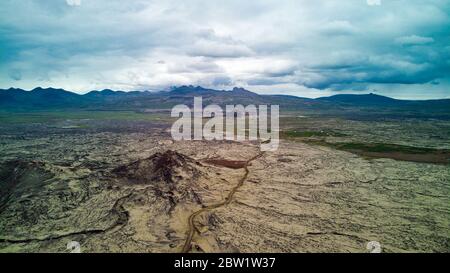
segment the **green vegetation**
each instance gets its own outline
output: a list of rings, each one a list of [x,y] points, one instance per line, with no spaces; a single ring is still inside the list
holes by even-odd
[[[419,162],[441,164],[450,164],[450,150],[446,149],[437,149],[393,144],[381,143],[355,143],[351,142],[345,143],[332,143],[321,140],[304,140],[304,142],[311,144],[325,146],[340,150],[346,151],[369,158],[389,158],[404,161]]]
[[[147,121],[161,121],[169,118],[168,114],[158,113],[142,113],[130,111],[55,111],[43,112],[38,111],[34,112],[30,112],[12,113],[0,112],[0,123],[41,123],[54,122],[68,120],[124,120]]]
[[[340,137],[345,136],[344,134],[328,131],[300,131],[292,130],[288,130],[286,131],[282,131],[279,135],[283,138],[300,138],[319,137],[325,137],[329,136]]]
[[[338,143],[332,145],[336,147],[336,148],[344,150],[359,150],[368,152],[383,153],[388,153],[397,152],[411,154],[421,154],[432,153],[438,151],[435,149],[409,146],[392,144],[380,143]]]
[[[282,136],[290,138],[305,137],[324,136],[328,136],[328,134],[324,132],[320,131],[319,132],[311,131],[284,131],[283,133],[282,131]]]
[[[355,151],[375,153],[393,153],[416,154],[420,154],[439,153],[437,152],[445,153],[450,152],[450,150],[438,149],[419,147],[414,147],[410,146],[393,144],[383,143],[357,143],[353,142],[339,143],[332,143],[320,140],[307,140],[308,143],[318,145],[332,147],[340,150],[351,151]]]

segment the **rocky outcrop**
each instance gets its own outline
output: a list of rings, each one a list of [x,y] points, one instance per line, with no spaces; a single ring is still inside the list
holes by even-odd
[[[199,162],[187,156],[173,151],[169,150],[163,153],[157,153],[145,159],[138,160],[129,164],[122,165],[112,170],[112,174],[118,178],[118,180],[129,184],[141,184],[153,186],[155,193],[159,196],[169,200],[173,207],[180,201],[183,200],[193,201],[198,204],[202,203],[196,191],[196,180],[203,172],[199,169],[203,166]]]
[[[31,187],[39,188],[44,181],[53,177],[53,174],[45,169],[44,163],[40,162],[19,160],[15,160],[11,161],[7,161],[0,165],[0,213],[14,194],[19,196],[23,193],[27,192]]]
[[[179,153],[169,150],[163,153],[156,153],[148,158],[136,161],[129,164],[119,166],[111,172],[121,178],[126,178],[129,182],[138,184],[159,183],[164,183],[170,186],[174,186],[178,182],[184,178],[191,179],[200,174],[196,166],[200,166],[200,163],[191,158]]]

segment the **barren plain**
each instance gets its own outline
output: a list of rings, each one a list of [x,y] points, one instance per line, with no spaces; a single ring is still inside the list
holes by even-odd
[[[142,119],[66,117],[47,119],[41,117],[10,123],[6,117],[1,124],[0,139],[0,252],[70,252],[66,245],[72,241],[80,242],[81,252],[368,252],[366,246],[369,241],[379,241],[383,252],[450,252],[450,172],[448,158],[450,122],[436,120],[368,121],[306,117],[291,113],[282,119],[282,141],[277,152],[260,152],[259,142],[197,141],[173,142],[169,132],[170,124],[161,114],[145,113]],[[436,155],[441,154],[440,161],[414,160],[416,154]],[[368,154],[367,147],[380,149],[380,143],[389,143],[375,154]],[[400,160],[393,153],[402,154]]]

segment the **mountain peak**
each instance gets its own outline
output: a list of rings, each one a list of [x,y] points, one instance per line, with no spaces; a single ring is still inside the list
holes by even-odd
[[[18,88],[11,87],[7,89],[0,89],[0,91],[11,92],[25,92],[25,90]]]
[[[250,91],[244,88],[240,87],[234,87],[231,91],[235,93],[250,94],[257,94],[255,93]]]
[[[37,87],[32,90],[31,91],[31,92],[35,92],[50,91],[67,91],[65,90],[60,88],[58,89],[50,87],[48,88]]]
[[[96,90],[91,91],[85,94],[85,95],[90,96],[109,96],[120,95],[125,93],[127,92],[121,91],[116,91],[109,89],[104,89],[100,91]]]
[[[241,87],[235,87],[231,90],[234,92],[249,92],[249,91]]]
[[[175,93],[184,93],[197,92],[201,92],[209,90],[200,86],[186,85],[182,85],[184,86],[175,87],[171,88],[170,92]]]

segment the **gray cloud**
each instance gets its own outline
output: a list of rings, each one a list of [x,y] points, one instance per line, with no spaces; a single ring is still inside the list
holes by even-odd
[[[435,57],[429,56],[425,54],[411,56],[383,55],[363,57],[364,56],[357,56],[350,62],[351,58],[336,59],[330,62],[313,67],[303,75],[303,84],[309,87],[323,89],[329,88],[337,90],[345,90],[341,85],[347,87],[351,84],[359,84],[363,83],[368,84],[373,83],[396,84],[421,84],[431,82],[436,79],[444,77],[448,77],[448,73],[450,66],[447,60],[450,56],[442,52],[433,52]]]
[[[81,4],[81,0],[66,0],[67,5],[72,6],[80,6]]]
[[[400,44],[403,45],[421,45],[430,44],[434,42],[434,39],[430,37],[424,37],[415,35],[411,35],[409,36],[405,36],[396,38],[395,41]]]
[[[202,56],[218,58],[224,57],[225,58],[229,58],[249,56],[253,54],[252,50],[245,45],[234,43],[226,43],[218,41],[204,40],[200,40],[196,42],[190,47],[188,47],[188,54],[195,56]]]
[[[333,21],[326,23],[321,29],[322,34],[324,34],[328,36],[347,35],[357,34],[358,30],[358,29],[349,22],[347,21]]]
[[[173,85],[188,84],[225,88],[234,85],[249,86],[259,92],[281,93],[288,89],[291,94],[312,96],[335,92],[373,90],[374,86],[387,95],[403,94],[402,89],[417,95],[413,90],[428,90],[430,97],[436,97],[449,92],[450,51],[449,46],[450,2],[440,0],[425,1],[413,0],[383,1],[380,5],[364,0],[336,1],[331,0],[311,1],[306,0],[228,1],[203,0],[181,1],[57,0],[3,0],[0,9],[0,73],[10,76],[0,79],[1,88],[13,86],[31,88],[37,85],[61,87],[81,92],[102,88],[113,88],[125,90],[166,88]]]
[[[20,81],[22,78],[22,72],[21,74],[20,70],[10,70],[9,73],[8,72],[10,78],[16,81]]]

